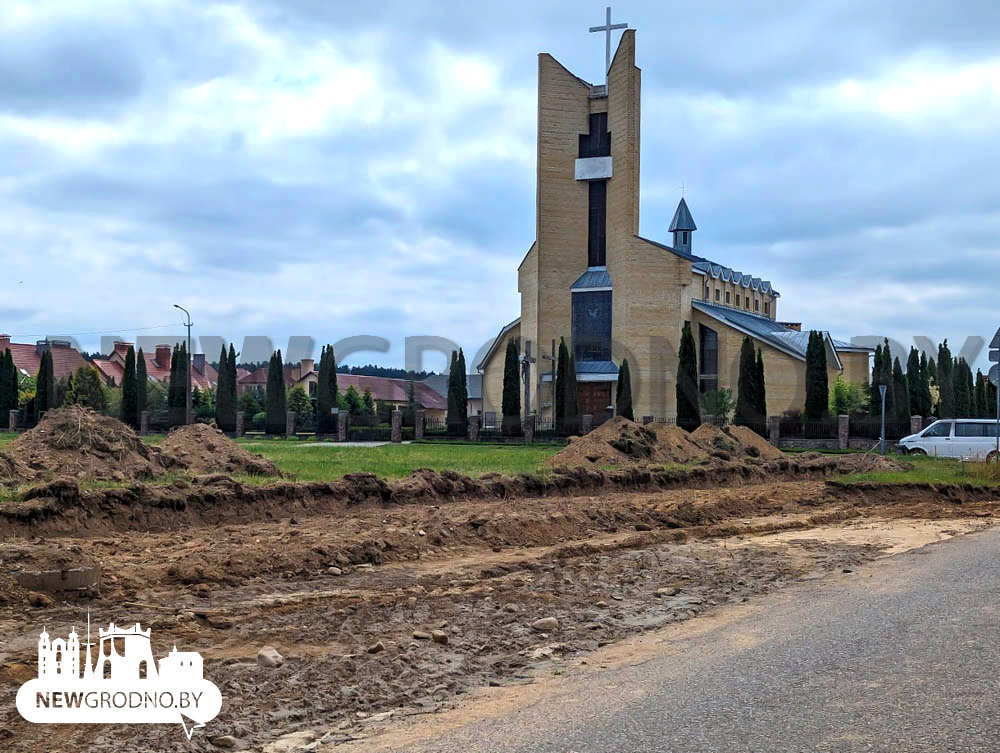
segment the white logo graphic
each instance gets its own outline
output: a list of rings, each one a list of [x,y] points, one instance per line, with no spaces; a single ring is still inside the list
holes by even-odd
[[[189,741],[196,728],[202,727],[217,715],[221,707],[221,695],[216,685],[203,678],[203,660],[199,653],[174,650],[159,660],[159,669],[151,653],[149,629],[142,631],[138,622],[130,629],[110,623],[107,630],[99,629],[99,650],[96,663],[92,664],[89,619],[88,614],[86,657],[81,674],[79,637],[73,628],[66,641],[59,637],[52,641],[44,628],[38,639],[38,677],[25,683],[17,692],[16,707],[23,718],[34,723],[181,723]]]

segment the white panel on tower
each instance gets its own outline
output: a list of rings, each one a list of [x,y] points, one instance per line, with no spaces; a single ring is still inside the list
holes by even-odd
[[[606,156],[602,157],[592,157],[575,159],[575,179],[584,181],[608,179],[612,177],[612,156]]]

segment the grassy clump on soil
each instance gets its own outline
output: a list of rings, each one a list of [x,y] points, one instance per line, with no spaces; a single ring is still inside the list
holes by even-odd
[[[832,480],[831,483],[846,485],[865,483],[905,484],[918,483],[992,485],[1000,485],[1000,470],[995,463],[975,462],[963,462],[955,459],[939,458],[924,456],[906,456],[905,462],[913,467],[903,470],[878,470],[846,475]]]
[[[7,445],[15,439],[17,435],[16,433],[8,432],[0,432],[0,449]]]
[[[432,444],[383,445],[374,447],[347,447],[320,443],[236,440],[242,447],[267,458],[282,472],[299,481],[333,481],[349,473],[370,472],[384,478],[404,478],[419,467],[440,471],[449,470],[473,477],[493,472],[509,475],[537,472],[545,468],[545,461],[559,450],[559,446],[507,445]]]

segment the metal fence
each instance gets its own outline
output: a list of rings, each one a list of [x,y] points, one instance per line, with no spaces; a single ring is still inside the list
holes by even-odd
[[[839,434],[839,423],[837,418],[830,418],[817,421],[804,421],[798,418],[781,418],[779,425],[780,437],[785,438],[828,439],[837,439]]]
[[[865,438],[875,440],[881,437],[881,417],[859,416],[849,418],[849,436],[854,437]],[[887,420],[885,425],[886,439],[897,440],[911,433],[910,419],[900,420]]]

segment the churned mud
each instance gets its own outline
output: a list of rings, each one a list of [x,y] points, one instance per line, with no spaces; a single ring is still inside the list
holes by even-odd
[[[0,744],[12,751],[323,750],[392,725],[402,718],[448,707],[473,687],[525,683],[601,646],[763,594],[792,582],[848,571],[874,558],[991,525],[999,504],[995,492],[974,487],[840,487],[823,480],[834,472],[820,461],[778,461],[750,465],[750,475],[724,467],[698,468],[681,476],[637,468],[610,472],[584,468],[540,480],[478,479],[424,472],[392,485],[363,475],[337,484],[280,484],[274,487],[246,487],[219,476],[164,490],[83,492],[71,485],[44,489],[0,515],[4,569],[0,595]],[[37,635],[43,625],[56,636],[85,624],[88,609],[93,625],[139,622],[150,629],[157,658],[174,646],[204,655],[206,676],[221,688],[224,709],[189,742],[172,726],[28,725],[13,710],[17,686],[35,675]],[[90,593],[37,593],[10,580],[10,571],[96,566],[102,571],[99,587]],[[283,657],[279,666],[261,666],[256,655],[270,645]],[[685,482],[704,488],[675,488]]]

